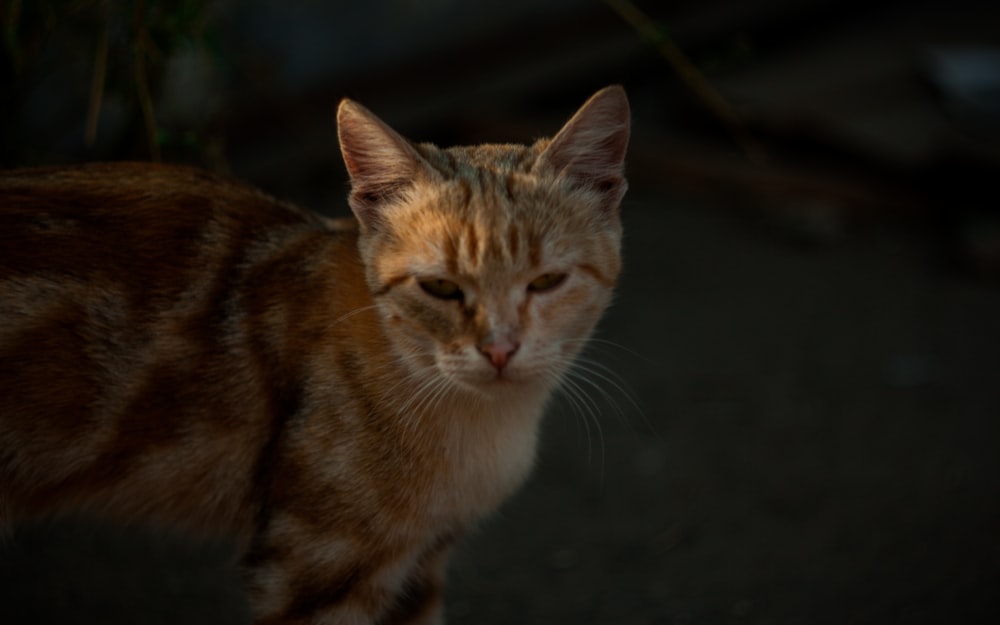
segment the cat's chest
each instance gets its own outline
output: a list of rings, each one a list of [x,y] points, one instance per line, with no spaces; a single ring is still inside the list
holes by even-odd
[[[314,415],[301,427],[294,430],[286,450],[288,466],[298,467],[281,480],[283,489],[300,494],[294,498],[324,504],[317,510],[330,517],[371,528],[393,526],[392,531],[416,532],[437,531],[442,527],[464,527],[490,513],[526,479],[534,460],[541,407],[538,401],[493,407],[449,405],[421,418],[408,413],[384,414],[385,422],[375,427],[367,420],[350,418],[349,414]]]
[[[461,521],[471,521],[490,513],[507,497],[522,484],[533,466],[537,444],[537,432],[541,407],[534,405],[518,405],[505,408],[485,409],[477,414],[467,415],[467,419],[442,438],[436,452],[445,462],[427,492],[427,512],[443,521],[449,517]]]

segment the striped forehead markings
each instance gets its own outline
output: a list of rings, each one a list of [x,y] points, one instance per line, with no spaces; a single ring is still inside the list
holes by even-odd
[[[486,223],[471,219],[448,232],[443,233],[441,249],[446,270],[453,275],[457,275],[463,268],[474,271],[479,269],[484,263],[513,264],[518,262],[527,251],[528,261],[534,266],[539,265],[541,256],[541,238],[537,235],[529,236],[527,242],[523,241],[524,231],[517,222]]]
[[[469,270],[476,271],[485,263],[514,263],[523,258],[534,267],[540,266],[541,258],[542,237],[521,224],[507,219],[505,213],[516,201],[518,175],[516,171],[530,155],[529,149],[505,154],[505,166],[500,170],[481,166],[449,151],[442,151],[439,168],[446,171],[458,191],[454,201],[463,206],[458,214],[465,223],[448,225],[442,233],[441,249],[446,270],[456,276],[463,265]],[[484,213],[498,211],[497,219],[483,219]]]
[[[466,252],[467,258],[471,260],[478,259],[479,251],[479,238],[477,233],[477,229],[474,223],[470,222],[466,224],[465,233]]]
[[[507,201],[512,205],[515,201],[515,177],[513,173],[507,173],[504,177],[504,184],[502,185]]]
[[[578,265],[581,270],[590,275],[600,284],[608,288],[613,288],[615,284],[615,279],[607,275],[596,266],[588,263],[585,263]]]
[[[447,272],[452,275],[456,275],[458,272],[458,246],[454,235],[444,236],[444,251],[446,267]]]
[[[508,248],[512,258],[517,258],[520,250],[520,232],[518,226],[515,222],[511,222],[508,226],[508,230],[507,234],[508,240]]]

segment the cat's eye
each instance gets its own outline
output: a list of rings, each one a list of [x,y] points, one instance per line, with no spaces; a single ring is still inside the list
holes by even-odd
[[[419,285],[423,291],[436,298],[448,300],[459,300],[463,298],[463,293],[458,285],[454,282],[443,279],[428,279],[419,281]]]
[[[539,276],[530,282],[528,286],[528,290],[534,292],[542,292],[551,290],[557,287],[563,283],[568,275],[564,273],[546,273]]]

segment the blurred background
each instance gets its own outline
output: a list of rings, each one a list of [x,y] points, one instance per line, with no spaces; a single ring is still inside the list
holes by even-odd
[[[336,140],[335,106],[343,96],[358,99],[411,139],[438,143],[525,142],[553,133],[595,89],[623,83],[632,101],[634,124],[624,209],[626,268],[617,298],[588,357],[611,370],[592,377],[591,406],[557,400],[548,418],[536,474],[523,491],[463,544],[451,570],[447,620],[454,624],[628,624],[975,623],[997,614],[1000,541],[1000,4],[964,1],[588,0],[465,2],[458,0],[3,0],[0,69],[0,164],[5,167],[119,159],[182,161],[220,171],[327,214],[346,215],[346,180]],[[246,623],[246,609],[228,547],[137,528],[111,528],[75,520],[18,528],[0,547],[0,623]]]

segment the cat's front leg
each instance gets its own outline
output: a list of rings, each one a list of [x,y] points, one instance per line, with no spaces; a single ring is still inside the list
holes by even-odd
[[[254,625],[441,625],[443,621],[443,592],[447,557],[453,538],[435,541],[430,547],[414,551],[406,548],[389,550],[363,546],[350,539],[305,540],[295,532],[275,529],[287,524],[278,521],[272,524],[267,536],[260,538],[244,559]]]
[[[378,621],[380,625],[444,625],[444,593],[447,563],[450,550],[450,543],[446,546],[436,546],[423,555],[400,589],[389,611]]]
[[[266,535],[258,538],[243,561],[253,625],[374,625],[393,596],[377,583],[378,567],[373,558],[365,556],[365,550],[345,540],[328,539],[320,540],[284,528],[280,518]]]
[[[287,583],[287,574],[272,566],[266,566],[249,573],[251,611],[255,625],[443,625],[443,573],[414,577],[394,593],[385,588],[373,587],[370,581],[355,579],[337,580],[317,570],[312,581],[295,588]],[[325,585],[317,581],[325,578],[329,580]]]

